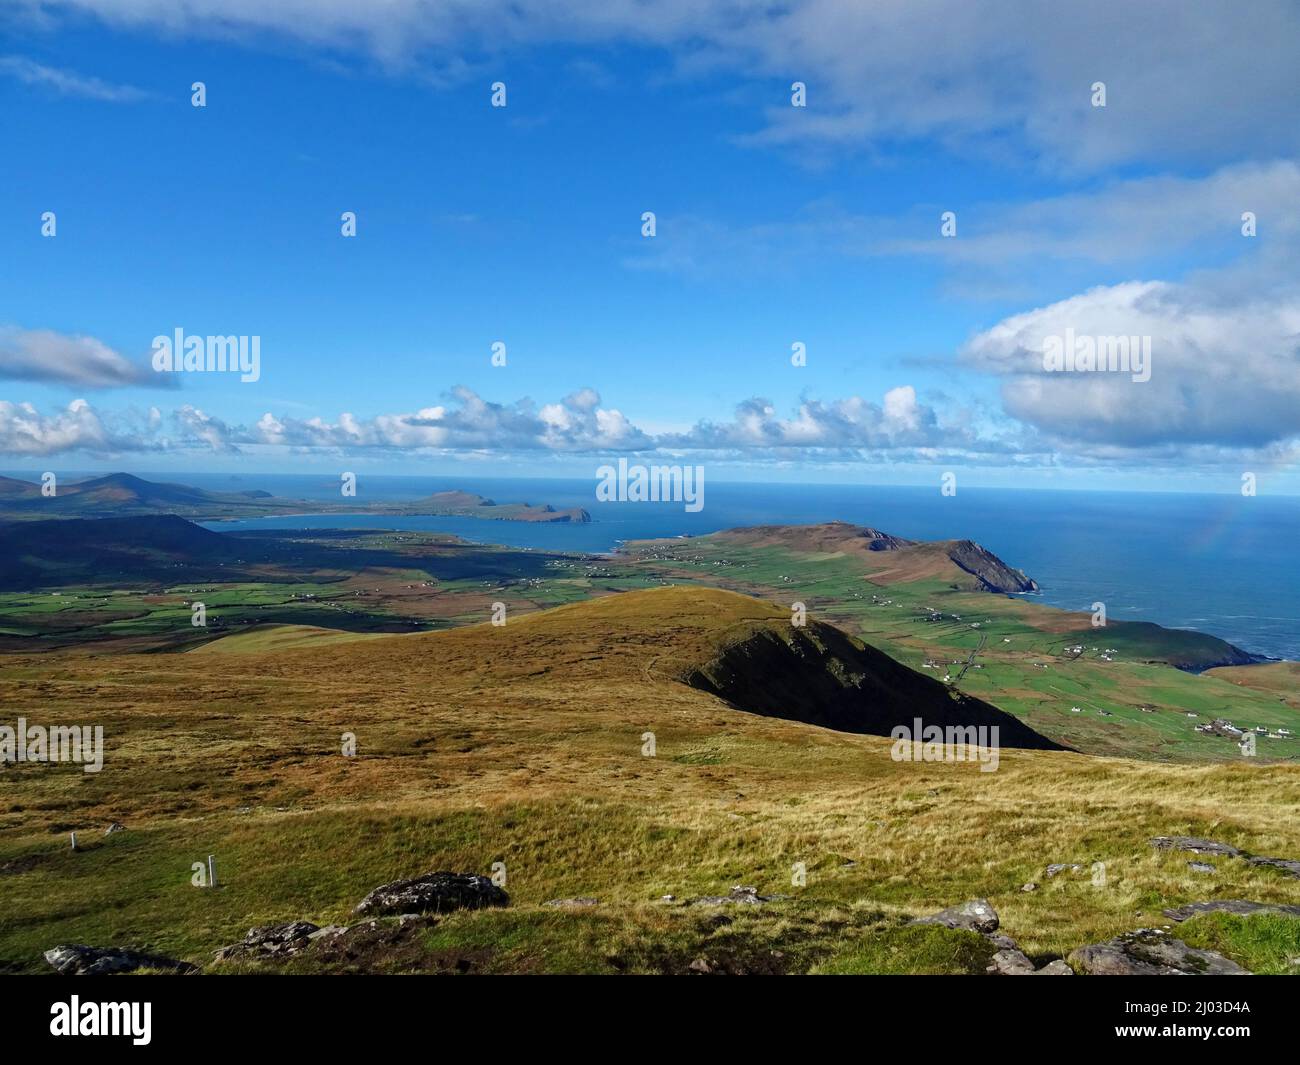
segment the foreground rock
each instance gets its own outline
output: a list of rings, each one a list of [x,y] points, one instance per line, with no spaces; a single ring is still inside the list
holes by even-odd
[[[283,924],[250,928],[243,941],[219,949],[214,957],[220,961],[236,958],[276,958],[292,956],[310,945],[315,934],[321,931],[319,927],[311,922],[299,920]]]
[[[1300,878],[1300,861],[1296,860],[1270,857],[1249,856],[1245,859],[1251,864],[1276,868],[1295,878]]]
[[[913,920],[912,924],[938,924],[951,928],[972,931],[983,934],[991,934],[999,928],[999,917],[990,903],[984,899],[977,899],[940,911],[935,914]]]
[[[508,894],[485,876],[450,872],[436,872],[412,879],[396,881],[376,888],[368,894],[356,908],[356,913],[373,916],[448,912],[460,909],[476,909],[508,906]]]
[[[1300,860],[1253,855],[1227,844],[1197,837],[1172,836],[1174,837],[1155,837],[1150,841],[1152,846],[1158,849],[1188,851],[1199,854],[1207,854],[1227,857],[1240,858],[1254,865],[1276,868],[1294,878],[1300,878]]]
[[[160,956],[146,954],[121,948],[100,948],[74,944],[57,946],[43,953],[45,959],[60,975],[102,975],[131,972],[140,969],[153,969],[185,974],[199,972],[198,968],[190,963]]]
[[[987,899],[974,899],[929,916],[915,919],[908,923],[915,925],[935,924],[954,929],[973,932],[982,935],[996,950],[984,972],[990,975],[1073,975],[1072,970],[1062,961],[1056,960],[1037,970],[1033,961],[1021,951],[1015,940],[999,932],[1000,920],[996,911]]]
[[[1207,854],[1225,857],[1239,857],[1242,852],[1228,844],[1197,837],[1188,837],[1180,836],[1166,837],[1162,836],[1151,839],[1151,845],[1157,849],[1186,851],[1198,854]]]
[[[1022,952],[1017,949],[1001,949],[994,954],[986,971],[989,975],[1032,975],[1035,971],[1034,963]]]
[[[1200,914],[1215,912],[1223,912],[1240,916],[1247,916],[1258,913],[1271,913],[1289,916],[1300,917],[1300,905],[1272,904],[1241,900],[1214,900],[1187,904],[1180,907],[1163,909],[1164,915],[1179,923]]]
[[[1107,942],[1080,947],[1070,954],[1068,961],[1090,975],[1251,975],[1248,971],[1217,952],[1193,948],[1158,929],[1140,929],[1122,935]]]
[[[759,894],[755,888],[747,886],[737,885],[725,896],[704,896],[691,900],[691,905],[704,906],[743,905],[758,905],[782,899],[786,897],[781,895],[764,896]]]

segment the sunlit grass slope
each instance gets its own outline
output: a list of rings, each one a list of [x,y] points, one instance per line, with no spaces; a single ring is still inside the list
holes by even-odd
[[[887,741],[739,712],[679,679],[741,630],[789,625],[789,609],[722,590],[677,588],[613,596],[486,625],[344,643],[245,639],[223,654],[11,656],[0,662],[0,694],[10,722],[103,724],[108,748],[103,772],[85,775],[76,765],[11,765],[0,770],[0,967],[43,972],[42,951],[64,941],[147,948],[209,965],[212,951],[257,924],[300,918],[343,921],[367,890],[386,881],[438,869],[485,872],[505,862],[510,908],[449,917],[400,946],[348,964],[390,971],[683,971],[701,955],[726,971],[980,971],[985,945],[942,931],[903,928],[903,917],[986,895],[1025,950],[1041,959],[1143,924],[1162,923],[1161,907],[1216,896],[1300,903],[1300,881],[1234,860],[1218,860],[1214,876],[1191,872],[1185,856],[1151,849],[1154,834],[1206,834],[1260,854],[1300,857],[1300,770],[1280,764],[1159,765],[1051,752],[1003,751],[997,772],[980,773],[976,764],[896,763]],[[724,892],[738,882],[789,897],[720,922],[717,911],[660,902]],[[1286,939],[1219,925],[1215,940],[1255,965],[1286,970]],[[1106,863],[1104,888],[1085,875],[1044,878],[1048,862]],[[191,887],[191,864],[215,854],[221,888]],[[562,896],[595,896],[598,907],[573,913],[540,905]],[[356,734],[357,757],[342,756],[343,733]],[[791,884],[795,863],[806,865],[806,886]],[[101,835],[116,820],[128,831]]]

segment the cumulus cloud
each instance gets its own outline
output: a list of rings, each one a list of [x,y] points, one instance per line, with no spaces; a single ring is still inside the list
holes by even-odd
[[[616,408],[604,405],[598,392],[587,387],[540,407],[527,398],[508,404],[490,402],[464,386],[453,389],[444,404],[405,413],[387,413],[365,418],[346,412],[331,420],[264,413],[251,427],[235,424],[188,404],[165,418],[155,407],[142,414],[101,415],[81,400],[60,415],[44,418],[30,404],[4,406],[0,432],[0,453],[41,454],[80,450],[95,452],[152,449],[234,452],[253,447],[359,453],[369,451],[409,452],[606,454],[612,452],[703,451],[763,457],[864,453],[906,456],[941,453],[1008,453],[1010,446],[997,439],[982,439],[967,426],[945,426],[932,408],[919,401],[913,386],[900,386],[887,392],[879,404],[856,396],[828,402],[804,398],[790,416],[784,418],[769,401],[757,397],[738,404],[733,420],[722,423],[702,421],[686,432],[647,433]]]
[[[0,400],[0,453],[28,457],[45,456],[72,451],[85,451],[95,453],[113,453],[139,450],[146,445],[138,438],[130,434],[120,435],[109,428],[99,414],[84,399],[77,399],[61,411],[43,416],[31,403],[16,403]]]
[[[13,327],[0,327],[0,378],[68,384],[83,388],[107,388],[137,385],[164,387],[174,383],[157,375],[146,365],[133,363],[98,339],[89,336],[64,334],[50,330],[24,330]]]
[[[935,411],[919,403],[913,386],[901,386],[887,391],[880,405],[856,396],[830,402],[803,399],[791,417],[782,417],[773,403],[763,398],[751,398],[737,405],[733,420],[721,424],[703,420],[687,433],[666,434],[658,439],[660,446],[687,449],[723,449],[753,451],[792,449],[909,449],[971,445],[970,436],[941,429]]]
[[[587,388],[540,407],[527,398],[506,404],[489,401],[467,388],[453,388],[445,403],[402,413],[303,418],[267,412],[250,425],[237,424],[189,404],[172,411],[98,411],[82,400],[46,416],[29,404],[0,403],[0,454],[35,456],[76,452],[103,455],[141,451],[168,451],[194,454],[303,452],[511,457],[520,461],[545,455],[665,454],[759,463],[846,462],[985,464],[1004,466],[1127,464],[1211,466],[1252,453],[1262,462],[1282,462],[1300,452],[1300,383],[1295,350],[1266,358],[1283,330],[1297,323],[1280,317],[1252,324],[1250,336],[1235,336],[1236,317],[1204,311],[1184,316],[1179,293],[1159,283],[1136,283],[1095,292],[1011,319],[974,339],[963,354],[976,368],[1005,378],[1003,403],[1013,418],[947,402],[942,410],[922,400],[910,384],[888,389],[878,402],[859,396],[827,400],[805,397],[787,411],[761,396],[740,401],[729,420],[702,420],[686,430],[649,433]],[[1042,374],[1040,333],[1087,320],[1100,325],[1135,322],[1139,307],[1143,324],[1162,327],[1151,382],[1137,385],[1118,374]],[[1201,349],[1225,352],[1228,340],[1237,345],[1212,374],[1199,379]]]
[[[12,78],[27,84],[46,88],[60,95],[78,97],[108,102],[133,102],[146,98],[147,94],[141,90],[131,86],[112,84],[95,77],[82,75],[72,71],[47,66],[21,56],[2,56],[0,60],[0,75]]]
[[[234,441],[235,431],[223,421],[187,404],[173,413],[173,422],[182,443],[187,445],[202,444],[214,452],[237,451],[238,447]],[[149,427],[155,431],[162,423],[156,409],[150,408]]]
[[[1006,411],[1066,445],[1096,444],[1118,448],[1145,448],[1176,443],[1253,449],[1283,444],[1300,433],[1300,298],[1232,301],[1194,285],[1138,281],[1098,287],[1065,300],[1013,316],[971,339],[961,355],[972,366],[1003,378],[1002,393]],[[1151,337],[1150,381],[1136,382],[1130,374],[1111,372],[1048,372],[1043,365],[1044,346],[1048,337],[1064,337],[1069,329],[1076,335]]]
[[[477,57],[547,43],[594,47],[622,43],[662,47],[682,73],[719,70],[808,83],[809,106],[801,110],[774,103],[763,126],[747,137],[752,143],[889,146],[927,137],[961,151],[1009,153],[1088,169],[1133,160],[1180,158],[1206,162],[1287,155],[1300,145],[1296,67],[1300,65],[1300,11],[1294,4],[1151,0],[1139,6],[1120,0],[1065,5],[1016,0],[978,6],[965,0],[912,0],[908,3],[817,0],[777,6],[762,0],[458,0],[389,0],[382,4],[358,4],[350,0],[184,0],[31,0],[44,13],[89,12],[116,26],[211,36],[274,34],[334,50],[366,53],[393,67],[467,72]],[[1090,86],[1099,79],[1108,85],[1107,108],[1090,107]]]
[[[540,408],[527,398],[508,404],[490,402],[466,387],[455,387],[449,395],[447,403],[403,413],[385,413],[366,420],[346,412],[331,422],[320,418],[302,419],[266,413],[247,434],[235,434],[235,441],[310,448],[351,448],[528,451],[544,450],[562,452],[639,449],[654,446],[651,438],[633,425],[618,409],[602,407],[599,393],[585,388]]]

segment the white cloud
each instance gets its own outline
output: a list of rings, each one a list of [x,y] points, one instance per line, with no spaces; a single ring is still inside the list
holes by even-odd
[[[1057,465],[1205,469],[1251,461],[1267,467],[1294,461],[1300,450],[1297,428],[1300,394],[1294,355],[1261,356],[1292,319],[1254,322],[1240,337],[1241,320],[1202,308],[1193,313],[1171,285],[1137,283],[1095,292],[1011,319],[973,340],[965,355],[977,368],[1005,377],[1005,407],[1019,422],[947,403],[943,411],[922,400],[910,384],[889,389],[878,403],[859,396],[830,400],[802,399],[787,414],[760,396],[741,401],[729,421],[702,420],[689,429],[647,432],[588,388],[539,408],[526,398],[507,405],[491,402],[464,388],[454,389],[447,403],[404,413],[305,419],[265,413],[251,427],[235,424],[188,404],[164,416],[159,410],[102,412],[82,399],[47,417],[28,404],[0,403],[0,454],[39,456],[77,452],[100,455],[147,451],[201,454],[312,452],[359,455],[376,453],[507,457],[522,462],[555,455],[666,454],[759,464],[864,462],[1022,467]],[[1045,375],[1034,371],[1039,331],[1085,320],[1102,325],[1134,321],[1137,313],[1146,325],[1165,327],[1151,382],[1141,386],[1111,375]],[[1235,355],[1202,377],[1197,347],[1231,344]],[[1253,410],[1253,419],[1233,411]]]
[[[1002,393],[1006,411],[1068,447],[1096,444],[1116,448],[1146,448],[1172,444],[1206,445],[1230,448],[1266,448],[1300,435],[1300,298],[1230,301],[1200,287],[1159,282],[1131,282],[1098,288],[1006,319],[974,337],[964,348],[963,358],[977,368],[1005,378]],[[1065,335],[1067,328],[1077,335],[1152,337],[1150,381],[1137,382],[1128,374],[1109,372],[1047,372],[1042,368],[1045,337]]]
[[[943,428],[934,410],[920,402],[911,385],[889,390],[879,405],[856,396],[828,403],[804,399],[790,418],[782,418],[768,400],[750,399],[739,404],[732,422],[701,422],[685,432],[647,433],[616,408],[604,406],[596,390],[584,388],[540,409],[526,398],[507,405],[488,401],[465,387],[453,389],[448,403],[405,413],[387,413],[364,419],[345,412],[332,421],[317,417],[305,419],[266,413],[250,427],[235,425],[187,403],[166,418],[154,407],[142,414],[102,415],[81,399],[62,414],[45,419],[29,404],[5,404],[0,431],[0,452],[43,454],[79,450],[98,452],[150,449],[185,449],[203,452],[233,452],[248,448],[410,452],[591,454],[672,450],[743,452],[758,456],[800,452],[845,454],[859,449],[911,455],[940,448],[1007,453],[1005,444],[980,440],[967,428]],[[172,435],[163,435],[164,423],[171,425]]]
[[[111,432],[98,415],[85,400],[77,399],[59,412],[47,416],[40,414],[30,403],[16,403],[0,400],[0,453],[21,456],[45,456],[71,451],[85,450],[97,453],[137,450],[140,445],[130,437],[121,438]]]
[[[85,388],[108,388],[135,385],[165,387],[174,383],[161,378],[146,365],[133,363],[101,341],[91,336],[62,334],[51,330],[24,330],[13,327],[0,327],[0,378],[59,383]]]
[[[936,258],[954,269],[987,282],[992,272],[1018,279],[1043,276],[1044,260],[1075,267],[1120,266],[1195,252],[1224,258],[1256,256],[1262,269],[1292,277],[1292,260],[1300,254],[1300,165],[1291,159],[1231,164],[1204,176],[1152,175],[1114,180],[1082,192],[1052,196],[1025,202],[982,201],[958,204],[958,237],[941,238],[939,210],[931,204],[897,215],[854,214],[826,201],[810,203],[784,220],[737,224],[689,215],[660,215],[655,241],[638,241],[625,264],[631,268],[696,275],[781,274],[838,256],[848,258],[916,256]],[[1242,237],[1242,213],[1249,211],[1256,216],[1258,240]]]
[[[809,106],[795,110],[781,96],[750,140],[756,143],[887,146],[930,137],[965,152],[1012,154],[1089,170],[1124,161],[1179,158],[1210,162],[1286,155],[1300,146],[1296,69],[1300,64],[1300,9],[1290,3],[1162,0],[1095,0],[1086,4],[1044,4],[1038,0],[865,2],[861,0],[814,0],[779,6],[760,0],[459,0],[392,0],[376,5],[341,0],[33,0],[37,8],[53,16],[71,10],[93,13],[114,26],[210,36],[274,34],[337,51],[366,53],[395,68],[432,71],[437,79],[475,68],[477,58],[544,43],[597,47],[625,43],[667,49],[682,72],[719,71],[808,83]],[[1090,106],[1090,86],[1099,79],[1108,85],[1107,108]]]
[[[50,67],[21,56],[2,56],[0,60],[0,75],[8,76],[24,83],[49,89],[60,95],[86,98],[107,102],[133,102],[147,98],[147,94],[141,90],[131,86],[112,84],[95,77],[82,75],[72,71]]]

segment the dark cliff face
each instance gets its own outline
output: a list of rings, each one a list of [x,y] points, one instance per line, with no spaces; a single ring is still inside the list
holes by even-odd
[[[947,541],[947,556],[960,568],[978,579],[983,587],[988,591],[1011,594],[1038,591],[1037,583],[1025,575],[1023,571],[1011,567],[980,545],[970,540]]]
[[[972,577],[972,581],[959,580],[954,586],[1007,594],[1037,591],[1039,586],[1022,571],[1007,564],[984,547],[970,540],[917,541],[895,536],[872,527],[858,526],[840,520],[812,525],[766,525],[735,528],[712,535],[716,538],[737,543],[774,546],[793,551],[838,551],[851,554],[888,553],[911,569],[913,580],[922,575],[959,578],[948,563]]]
[[[775,624],[755,628],[752,632],[725,645],[708,665],[690,670],[683,678],[687,684],[722,698],[739,710],[854,733],[887,736],[896,725],[910,726],[919,717],[925,726],[999,726],[999,743],[1006,747],[1053,750],[1067,750],[995,706],[953,691],[939,681],[916,672],[828,624],[810,622],[804,629]]]

